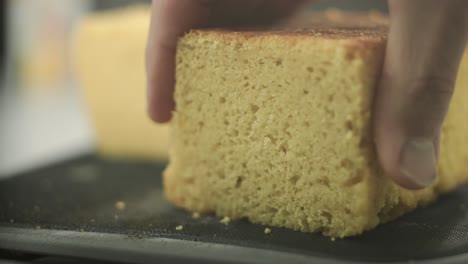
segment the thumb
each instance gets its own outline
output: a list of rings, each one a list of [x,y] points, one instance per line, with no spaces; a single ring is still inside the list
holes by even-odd
[[[379,160],[386,174],[403,187],[414,189],[422,188],[431,185],[436,178],[440,131],[452,96],[458,68],[467,40],[468,30],[468,0],[449,0],[445,1],[433,0],[389,0],[390,18],[390,31],[381,81],[376,94],[374,114],[374,130]]]

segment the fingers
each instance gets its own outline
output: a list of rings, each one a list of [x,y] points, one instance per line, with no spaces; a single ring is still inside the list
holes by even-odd
[[[250,23],[255,22],[255,24],[271,24],[274,22],[290,16],[296,12],[300,7],[308,2],[313,2],[313,0],[264,0],[262,1],[258,1],[256,6],[251,9],[249,16],[249,21],[246,22]]]
[[[169,121],[171,117],[171,113],[175,106],[173,96],[175,77],[175,57],[177,42],[178,38],[193,27],[196,27],[203,23],[207,16],[207,8],[202,3],[206,1],[184,0],[153,0],[150,28],[146,51],[147,89],[148,111],[149,116],[156,122],[165,122]]]
[[[447,111],[453,90],[459,63],[467,41],[468,33],[468,0],[449,0],[445,1],[433,0],[389,0],[390,16],[390,30],[383,71],[380,84],[375,98],[374,121],[374,130],[378,155],[382,166],[387,175],[403,187],[414,189],[422,188],[430,185],[436,179],[440,130]]]

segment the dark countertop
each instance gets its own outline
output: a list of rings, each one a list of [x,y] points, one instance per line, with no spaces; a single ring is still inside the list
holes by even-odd
[[[297,232],[282,228],[272,228],[272,235],[263,234],[265,226],[250,224],[247,220],[233,221],[226,225],[219,222],[220,218],[212,215],[202,216],[198,219],[193,219],[190,213],[175,208],[165,201],[161,185],[161,173],[165,164],[119,161],[105,161],[92,156],[87,156],[6,179],[0,181],[0,248],[15,244],[17,250],[27,250],[29,245],[33,251],[38,251],[34,243],[54,245],[57,249],[62,240],[65,246],[95,237],[102,238],[95,248],[107,248],[107,256],[112,256],[108,250],[122,248],[130,250],[138,243],[148,243],[156,247],[151,252],[157,255],[163,245],[171,245],[163,251],[170,256],[180,255],[175,248],[197,249],[201,252],[186,255],[192,258],[206,250],[208,259],[221,249],[231,253],[217,255],[219,261],[224,256],[228,259],[239,253],[240,259],[255,256],[254,260],[268,259],[279,260],[286,255],[290,259],[332,261],[386,262],[391,261],[405,263],[410,260],[446,260],[468,261],[468,238],[468,212],[466,206],[468,199],[468,186],[463,187],[426,208],[419,209],[395,221],[383,225],[358,237],[332,240],[320,235]],[[125,202],[125,209],[121,210],[115,206],[118,201]],[[90,245],[77,254],[88,252],[94,247]],[[257,252],[251,256],[239,252]],[[178,225],[183,225],[182,231],[175,230]]]

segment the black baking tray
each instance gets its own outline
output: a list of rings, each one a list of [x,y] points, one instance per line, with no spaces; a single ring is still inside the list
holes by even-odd
[[[468,263],[468,186],[463,186],[453,193],[444,196],[436,202],[357,237],[332,240],[324,236],[271,227],[272,234],[264,234],[265,226],[252,224],[245,220],[232,221],[226,225],[220,222],[220,218],[212,215],[204,215],[197,219],[192,218],[192,214],[174,207],[165,200],[162,189],[161,174],[166,164],[158,163],[100,159],[93,154],[5,179],[0,181],[0,248],[5,249],[43,254],[72,256],[114,261],[147,263],[162,259],[166,262],[187,261],[209,263],[348,263],[409,263]],[[118,209],[115,204],[120,201],[125,203],[125,209]],[[178,225],[183,226],[183,230],[175,230]]]

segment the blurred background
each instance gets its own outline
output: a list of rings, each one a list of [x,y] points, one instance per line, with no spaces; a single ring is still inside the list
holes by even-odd
[[[149,159],[153,156],[164,160],[168,134],[165,127],[154,125],[145,117],[143,48],[149,10],[141,4],[149,5],[150,1],[115,0],[111,1],[71,0],[13,0],[0,2],[1,13],[0,46],[1,61],[0,106],[0,177],[8,177],[19,173],[97,150],[111,157],[131,156]],[[386,0],[322,0],[309,8],[319,10],[331,7],[357,11],[376,10],[387,13]],[[134,5],[140,6],[126,11],[112,11]],[[108,15],[90,15],[104,12]],[[155,141],[154,145],[145,143]],[[137,30],[139,35],[132,36]]]

